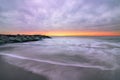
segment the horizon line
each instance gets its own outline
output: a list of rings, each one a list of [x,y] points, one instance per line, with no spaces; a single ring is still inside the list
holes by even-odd
[[[53,35],[41,34],[26,34],[22,33],[24,34],[20,33],[12,34],[7,33],[5,34],[0,34],[1,35],[42,35],[54,37],[120,37],[120,35],[60,35],[56,36],[58,35]]]

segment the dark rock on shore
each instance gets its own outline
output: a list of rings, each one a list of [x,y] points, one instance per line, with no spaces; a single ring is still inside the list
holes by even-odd
[[[36,41],[41,40],[47,38],[51,38],[51,37],[43,35],[18,35],[20,34],[16,35],[2,35],[1,33],[0,38],[0,44],[10,43],[14,43],[23,42]]]

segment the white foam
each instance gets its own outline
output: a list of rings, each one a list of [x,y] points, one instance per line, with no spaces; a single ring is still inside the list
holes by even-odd
[[[90,68],[94,68],[104,70],[115,70],[118,66],[119,65],[115,65],[111,68],[110,68],[103,66],[98,66],[100,65],[96,66],[98,65],[93,65],[85,63],[79,64],[72,64],[68,63],[70,64],[66,63],[58,62],[47,60],[34,59],[32,58],[20,56],[11,54],[1,54],[1,55],[15,58],[21,59],[24,60],[22,59],[27,60],[34,61],[48,63],[49,64],[60,65],[65,66],[78,67]],[[17,66],[19,66],[18,64]]]

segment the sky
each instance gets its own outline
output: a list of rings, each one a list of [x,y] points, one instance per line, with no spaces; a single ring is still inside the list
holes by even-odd
[[[119,35],[120,37],[120,0],[0,0],[0,34],[43,34],[47,35],[58,36],[81,35],[100,35],[105,36],[109,35],[114,36]]]

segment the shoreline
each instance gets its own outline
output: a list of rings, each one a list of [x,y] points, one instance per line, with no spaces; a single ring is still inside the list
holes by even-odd
[[[51,39],[48,39],[48,42],[40,41],[39,40],[37,44],[36,42],[26,44],[16,43],[15,44],[15,45],[11,43],[10,45],[6,44],[5,46],[0,46],[0,51],[1,55],[0,60],[0,80],[120,80],[120,75],[119,77],[120,72],[119,63],[119,54],[116,58],[116,56],[113,57],[111,58],[112,54],[118,54],[116,53],[111,53],[111,55],[109,55],[106,53],[103,54],[103,49],[89,48],[87,48],[87,51],[88,50],[92,49],[93,51],[91,52],[96,52],[96,54],[98,53],[95,51],[101,51],[103,56],[104,54],[107,55],[109,57],[110,56],[110,58],[104,60],[108,60],[113,59],[118,62],[113,63],[110,63],[111,64],[112,64],[114,68],[114,64],[118,66],[114,69],[110,70],[94,68],[87,67],[81,66],[64,66],[68,63],[69,64],[70,64],[76,61],[77,63],[79,59],[79,62],[81,62],[77,64],[85,65],[86,61],[87,62],[87,64],[89,59],[87,56],[91,57],[93,54],[86,55],[87,54],[90,52],[83,52],[85,55],[81,55],[83,53],[79,53],[81,54],[77,56],[77,54],[74,55],[74,52],[70,53],[72,56],[68,54],[69,55],[65,54],[69,52],[64,51],[64,49],[58,48],[57,42],[56,41],[54,45],[50,43],[50,45],[45,45],[48,44],[49,44],[49,40],[51,42]],[[101,62],[100,64],[98,63],[98,65],[105,68],[105,65],[106,67],[110,68],[110,66],[108,65],[107,67],[101,60],[100,58],[100,61],[96,60],[99,59],[96,55],[96,57],[95,59],[88,62],[94,66],[97,64],[97,63],[94,65],[91,61]],[[48,53],[54,52],[53,48],[59,52],[59,50],[62,52],[57,55],[55,54],[46,55]],[[52,60],[57,62],[57,65],[56,63],[54,64],[48,63],[45,61],[52,61]],[[62,61],[64,61],[65,65],[59,65],[59,60]],[[76,44],[73,43],[77,40],[71,42],[74,44],[75,45],[70,46],[68,44],[68,47],[74,47]],[[64,46],[66,41],[71,40],[69,39],[64,39],[65,43],[60,46]],[[80,49],[81,47],[82,46],[78,46],[75,50],[77,51],[76,49]],[[110,51],[107,49],[111,49],[111,47],[107,47],[106,51]],[[116,49],[114,45],[113,44],[109,45]],[[85,48],[83,46],[82,50],[86,50],[86,45]],[[105,58],[100,55],[99,57],[102,58]],[[42,43],[46,43],[45,44],[39,45]],[[82,43],[77,43],[77,45],[81,44]],[[55,40],[57,40],[53,38],[53,42]],[[110,44],[104,44],[107,46]],[[107,62],[105,61],[107,65],[107,63],[109,63],[109,61]],[[104,46],[105,45],[101,45],[100,47]],[[96,47],[95,45],[91,45],[94,47],[94,46]],[[44,55],[44,50],[46,54]],[[104,43],[99,42],[101,43],[99,45]],[[26,57],[27,57],[27,59],[23,58]],[[86,41],[85,41],[86,43],[89,39]],[[41,55],[39,54],[43,54],[43,56]],[[66,60],[67,61],[69,62],[66,63]],[[118,52],[120,51],[118,50],[117,50]],[[114,60],[110,61],[112,62]],[[58,41],[60,41],[59,39]],[[86,44],[88,44],[87,42]],[[91,42],[90,44],[92,44]],[[89,45],[87,46],[89,47]],[[65,49],[67,49],[66,47]],[[55,53],[57,53],[56,51]],[[17,56],[18,54],[18,58]],[[81,42],[81,39],[80,40]],[[45,76],[42,76],[43,75]],[[115,59],[114,58],[115,57]]]
[[[33,74],[32,72],[28,71],[26,71],[18,67],[12,65],[8,63],[3,60],[1,54],[0,57],[0,80],[48,80],[47,77],[46,77],[42,75]]]

